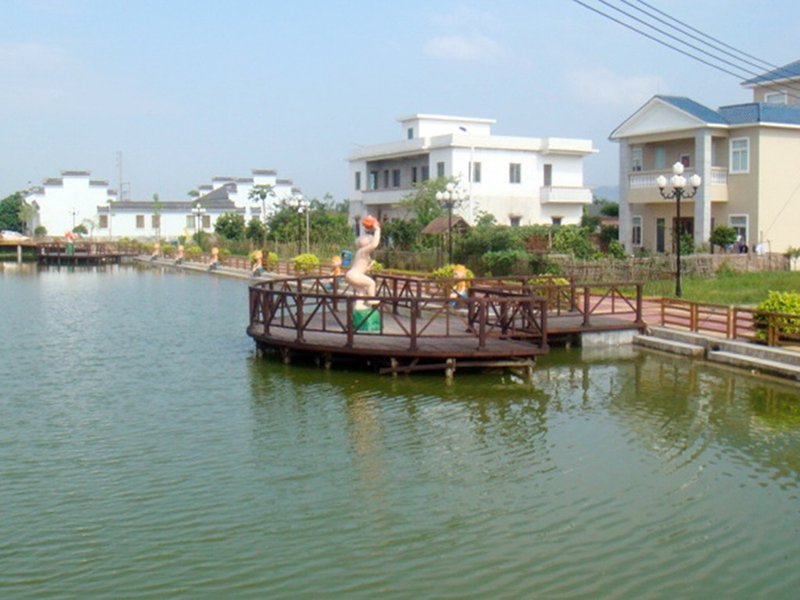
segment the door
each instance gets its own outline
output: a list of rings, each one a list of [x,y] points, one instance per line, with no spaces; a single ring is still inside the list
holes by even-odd
[[[656,223],[656,251],[659,253],[665,253],[665,228],[666,226],[664,218],[657,218]]]

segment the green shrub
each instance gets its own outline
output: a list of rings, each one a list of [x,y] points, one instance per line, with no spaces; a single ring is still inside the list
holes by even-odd
[[[456,265],[452,264],[448,264],[435,270],[431,273],[431,277],[435,279],[451,279],[455,278],[454,271]],[[466,268],[466,275],[465,279],[473,279],[475,276],[473,272],[470,269]]]
[[[711,246],[715,246],[726,247],[735,243],[737,238],[737,232],[735,228],[729,226],[721,225],[714,228],[709,239]]]
[[[559,228],[555,233],[553,239],[553,248],[558,252],[566,254],[570,254],[579,259],[592,259],[597,258],[598,252],[596,248],[589,238],[589,231],[584,228],[572,225],[567,225]]]
[[[375,274],[383,272],[385,269],[384,265],[381,262],[373,260],[370,265],[368,271],[371,273],[375,273]]]
[[[528,280],[528,285],[570,285],[570,281],[562,277],[544,277],[540,276],[532,279]]]
[[[47,235],[47,231],[46,227],[42,225],[38,225],[34,230],[34,236],[38,238],[39,237],[43,237]]]
[[[266,253],[266,255],[262,261],[265,267],[269,269],[272,269],[278,266],[279,260],[278,253],[270,251]]]
[[[778,326],[781,334],[795,334],[800,333],[800,293],[770,291],[767,298],[757,305],[757,310],[767,313],[780,313],[790,315],[798,315],[797,318],[784,317],[775,319],[774,323]],[[764,314],[754,314],[753,320],[757,330],[757,338],[766,340],[769,318]]]
[[[528,253],[523,250],[503,250],[501,251],[491,251],[484,254],[481,261],[486,272],[490,272],[495,276],[500,276],[509,275],[526,271],[528,264]]]
[[[316,255],[309,253],[305,253],[295,256],[292,261],[295,271],[301,273],[308,274],[319,267],[320,261]]]
[[[199,259],[202,256],[203,252],[202,248],[198,245],[192,245],[184,248],[184,256],[186,260],[195,261]]]
[[[609,243],[608,248],[608,255],[615,259],[625,259],[627,256],[624,246],[620,241],[616,239],[612,239]]]

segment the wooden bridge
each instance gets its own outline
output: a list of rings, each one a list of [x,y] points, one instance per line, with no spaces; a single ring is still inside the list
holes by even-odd
[[[456,280],[438,280],[386,275],[376,275],[377,291],[373,298],[355,297],[340,277],[326,276],[299,277],[264,281],[249,288],[250,324],[247,331],[261,350],[278,350],[287,362],[293,356],[312,357],[328,366],[335,362],[347,362],[371,366],[383,373],[442,370],[451,376],[456,368],[509,367],[531,370],[536,357],[547,352],[550,342],[586,332],[642,328],[642,284],[604,284],[600,286],[579,285],[552,277],[537,277],[534,284],[529,278],[480,278],[471,280],[467,298],[453,303],[448,296]],[[363,325],[377,314],[379,318],[378,331],[366,331]],[[358,299],[374,304],[366,313],[355,312]]]

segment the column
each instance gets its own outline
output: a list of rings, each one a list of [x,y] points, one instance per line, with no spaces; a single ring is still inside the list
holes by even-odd
[[[631,153],[630,145],[627,139],[619,139],[619,240],[624,246],[628,253],[633,253],[631,222],[631,213],[630,206],[628,201],[629,197],[630,181]]]
[[[702,184],[694,198],[694,236],[695,244],[708,243],[711,233],[711,178],[712,156],[712,137],[710,129],[698,129],[695,134],[695,171],[702,179]]]

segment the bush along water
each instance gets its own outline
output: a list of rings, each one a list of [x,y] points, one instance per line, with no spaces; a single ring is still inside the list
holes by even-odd
[[[779,330],[778,337],[785,336],[796,338],[800,332],[800,293],[770,291],[767,298],[757,305],[757,310],[763,313],[779,313],[787,315],[797,315],[797,318],[785,317],[771,317],[773,323]],[[753,318],[757,337],[762,340],[767,340],[768,334],[767,329],[771,318],[764,314],[755,313]]]

